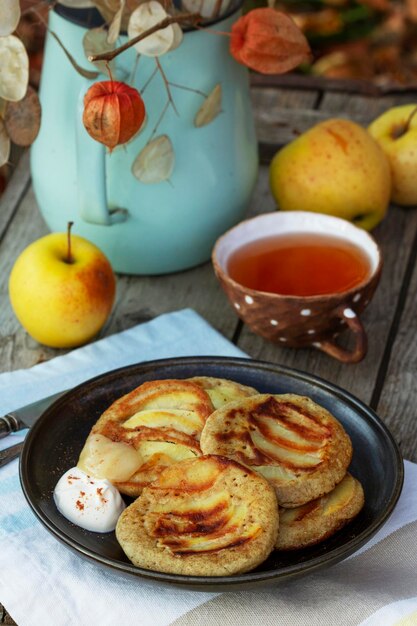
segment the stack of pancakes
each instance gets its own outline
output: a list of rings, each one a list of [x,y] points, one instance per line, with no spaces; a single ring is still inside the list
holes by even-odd
[[[92,429],[80,457],[79,467],[91,475],[110,479],[122,493],[137,498],[121,515],[116,528],[117,539],[130,560],[139,567],[178,574],[219,576],[248,571],[263,562],[273,549],[288,550],[309,546],[330,536],[354,517],[364,505],[364,495],[360,483],[347,472],[352,456],[351,441],[341,425],[329,412],[308,398],[291,394],[275,395],[258,393],[255,389],[224,379],[199,377],[185,380],[163,380],[147,382],[115,402],[106,410]]]

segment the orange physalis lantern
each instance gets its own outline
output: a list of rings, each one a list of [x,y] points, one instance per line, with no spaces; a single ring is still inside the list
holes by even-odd
[[[292,19],[284,13],[276,11],[271,8],[260,8],[251,11],[242,17],[232,26],[230,46],[231,55],[240,63],[263,74],[280,74],[295,68],[301,63],[310,60],[310,49],[306,38]]]
[[[145,108],[144,103],[138,91],[122,82],[112,81],[101,81],[93,84],[85,94],[84,101],[83,123],[88,133],[96,140],[107,146],[111,151],[118,145],[128,142],[141,127],[145,118]]]

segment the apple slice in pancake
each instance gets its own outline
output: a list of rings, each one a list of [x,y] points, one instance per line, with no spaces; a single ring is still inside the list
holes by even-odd
[[[289,509],[279,508],[280,527],[278,538],[275,546],[277,550],[288,550],[299,549],[316,544],[326,539],[344,526],[358,514],[364,505],[364,494],[362,486],[357,479],[347,474],[339,484],[328,494],[299,507]]]
[[[114,402],[101,416],[91,431],[80,457],[80,467],[88,467],[93,475],[103,474],[103,467],[112,466],[105,458],[111,456],[124,467],[122,472],[112,469],[107,470],[113,478],[113,482],[121,492],[135,497],[140,494],[144,486],[156,478],[163,469],[173,463],[200,455],[199,439],[204,423],[213,410],[213,406],[207,393],[198,386],[185,380],[169,379],[147,382]],[[127,457],[133,462],[128,466],[132,470],[129,475],[125,462],[116,453],[116,448],[121,451],[120,446],[125,446]],[[101,455],[96,446],[101,446]],[[97,442],[97,434],[102,438]],[[91,446],[91,440],[95,442],[95,446]],[[135,465],[134,454],[138,460]],[[110,449],[113,444],[114,452]]]
[[[248,397],[259,394],[257,390],[251,387],[226,379],[201,376],[188,379],[191,382],[199,386],[206,391],[210,398],[214,408],[217,409],[232,401],[237,400],[241,398]]]
[[[276,489],[279,505],[287,507],[300,506],[331,491],[344,476],[352,456],[351,441],[341,425],[329,412],[308,398],[292,394],[276,395],[261,394],[228,404],[214,412],[207,420],[201,436],[200,444],[203,454],[221,454],[251,467],[266,477]]]
[[[279,521],[276,497],[273,487],[260,475],[230,459],[218,456],[200,456],[174,465],[164,470],[120,516],[116,529],[116,537],[127,556],[136,566],[152,570],[198,576],[208,575],[213,576],[228,575],[252,569],[265,560],[276,541]]]

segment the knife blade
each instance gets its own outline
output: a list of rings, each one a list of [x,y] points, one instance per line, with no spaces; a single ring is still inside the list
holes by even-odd
[[[17,409],[8,413],[0,418],[0,438],[3,438],[13,432],[26,428],[30,428],[51,404],[66,392],[62,391]]]

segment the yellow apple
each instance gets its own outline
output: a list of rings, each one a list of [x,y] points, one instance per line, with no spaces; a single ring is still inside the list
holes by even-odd
[[[276,154],[270,166],[270,185],[273,196],[282,210],[302,210],[329,214],[352,221],[358,226],[368,230],[376,226],[385,216],[389,202],[391,190],[390,166],[384,153],[378,144],[363,127],[353,122],[342,119],[330,119],[316,125],[291,142]]]
[[[70,348],[84,344],[93,338],[103,326],[111,311],[115,295],[115,277],[109,261],[97,247],[82,237],[72,235],[68,232],[51,234],[41,238],[27,247],[16,260],[9,277],[9,296],[14,311],[21,324],[34,339],[45,345],[56,348]]]
[[[399,205],[408,206],[417,205],[417,103],[391,108],[375,120],[368,128],[369,133],[374,137],[386,154],[391,165],[392,179],[392,200]]]

